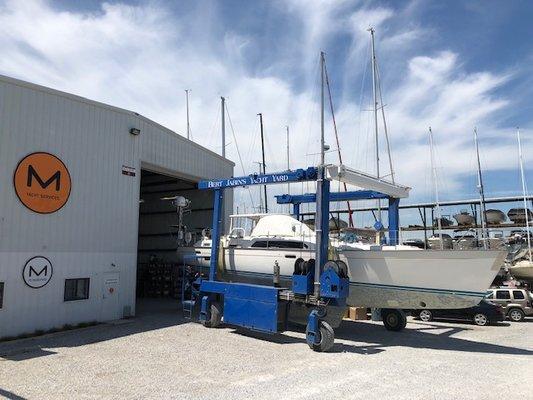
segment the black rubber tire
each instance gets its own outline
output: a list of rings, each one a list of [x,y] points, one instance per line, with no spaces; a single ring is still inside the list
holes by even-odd
[[[294,274],[298,275],[302,275],[304,264],[305,262],[303,258],[299,258],[295,261],[294,268]]]
[[[473,317],[473,321],[475,325],[482,326],[486,326],[490,324],[490,321],[487,315],[483,313],[476,313]]]
[[[433,313],[429,310],[425,309],[427,310],[421,310],[418,314],[418,318],[424,322],[431,322],[433,319]],[[424,315],[424,317],[421,316]]]
[[[309,347],[313,350],[317,352],[326,352],[332,348],[334,344],[334,331],[332,327],[328,323],[324,321],[320,321],[320,327],[319,325],[320,335],[320,342],[317,344],[312,344],[308,343]]]
[[[208,320],[202,321],[202,323],[204,327],[213,328],[220,326],[222,319],[222,310],[220,304],[217,302],[212,302],[210,308],[210,317]]]
[[[404,329],[407,323],[407,319],[405,314],[402,310],[394,309],[382,309],[382,315],[383,323],[386,329],[390,331],[400,331]]]
[[[507,315],[510,320],[514,322],[521,322],[524,320],[525,316],[525,314],[521,309],[517,308],[513,308],[508,311]],[[515,318],[514,315],[518,316],[518,318]]]
[[[338,260],[336,261],[339,267],[339,276],[342,278],[348,278],[348,267],[346,263],[340,260]]]

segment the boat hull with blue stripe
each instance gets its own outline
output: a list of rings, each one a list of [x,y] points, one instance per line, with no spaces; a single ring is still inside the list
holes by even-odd
[[[338,249],[335,256],[347,264],[350,281],[350,293],[346,303],[351,306],[362,307],[415,309],[429,308],[436,309],[467,308],[476,305],[481,301],[504,261],[505,252],[481,250],[450,251],[444,250],[399,250],[389,247],[388,249],[370,250]],[[310,249],[267,249],[224,247],[219,257],[219,274],[223,280],[264,284],[273,283],[273,265],[279,264],[282,284],[290,287],[295,261],[299,258],[308,260],[314,257],[314,251]],[[196,247],[196,265],[208,266],[210,257],[210,247],[200,248]]]

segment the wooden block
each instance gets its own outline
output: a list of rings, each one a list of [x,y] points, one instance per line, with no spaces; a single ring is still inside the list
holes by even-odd
[[[366,308],[362,307],[358,307],[360,308],[356,308],[356,319],[359,320],[366,320],[367,318],[367,312]]]

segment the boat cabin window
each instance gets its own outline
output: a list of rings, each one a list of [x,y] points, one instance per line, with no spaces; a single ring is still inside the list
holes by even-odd
[[[509,299],[511,298],[510,293],[508,290],[497,290],[496,293],[496,298],[499,299]]]
[[[299,249],[308,248],[307,244],[302,242],[294,241],[279,241],[273,240],[269,241],[265,240],[260,240],[255,242],[250,246],[253,248],[280,248],[295,249]]]
[[[525,299],[525,297],[522,291],[518,290],[513,290],[513,298],[516,299]]]

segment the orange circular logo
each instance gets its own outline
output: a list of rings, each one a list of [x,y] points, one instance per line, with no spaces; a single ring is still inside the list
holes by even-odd
[[[45,214],[52,213],[58,210],[64,206],[68,200],[71,189],[71,180],[69,172],[64,163],[58,158],[52,154],[41,152],[37,152],[28,155],[20,161],[15,170],[14,177],[14,185],[16,193],[21,202],[29,209],[35,212]]]

